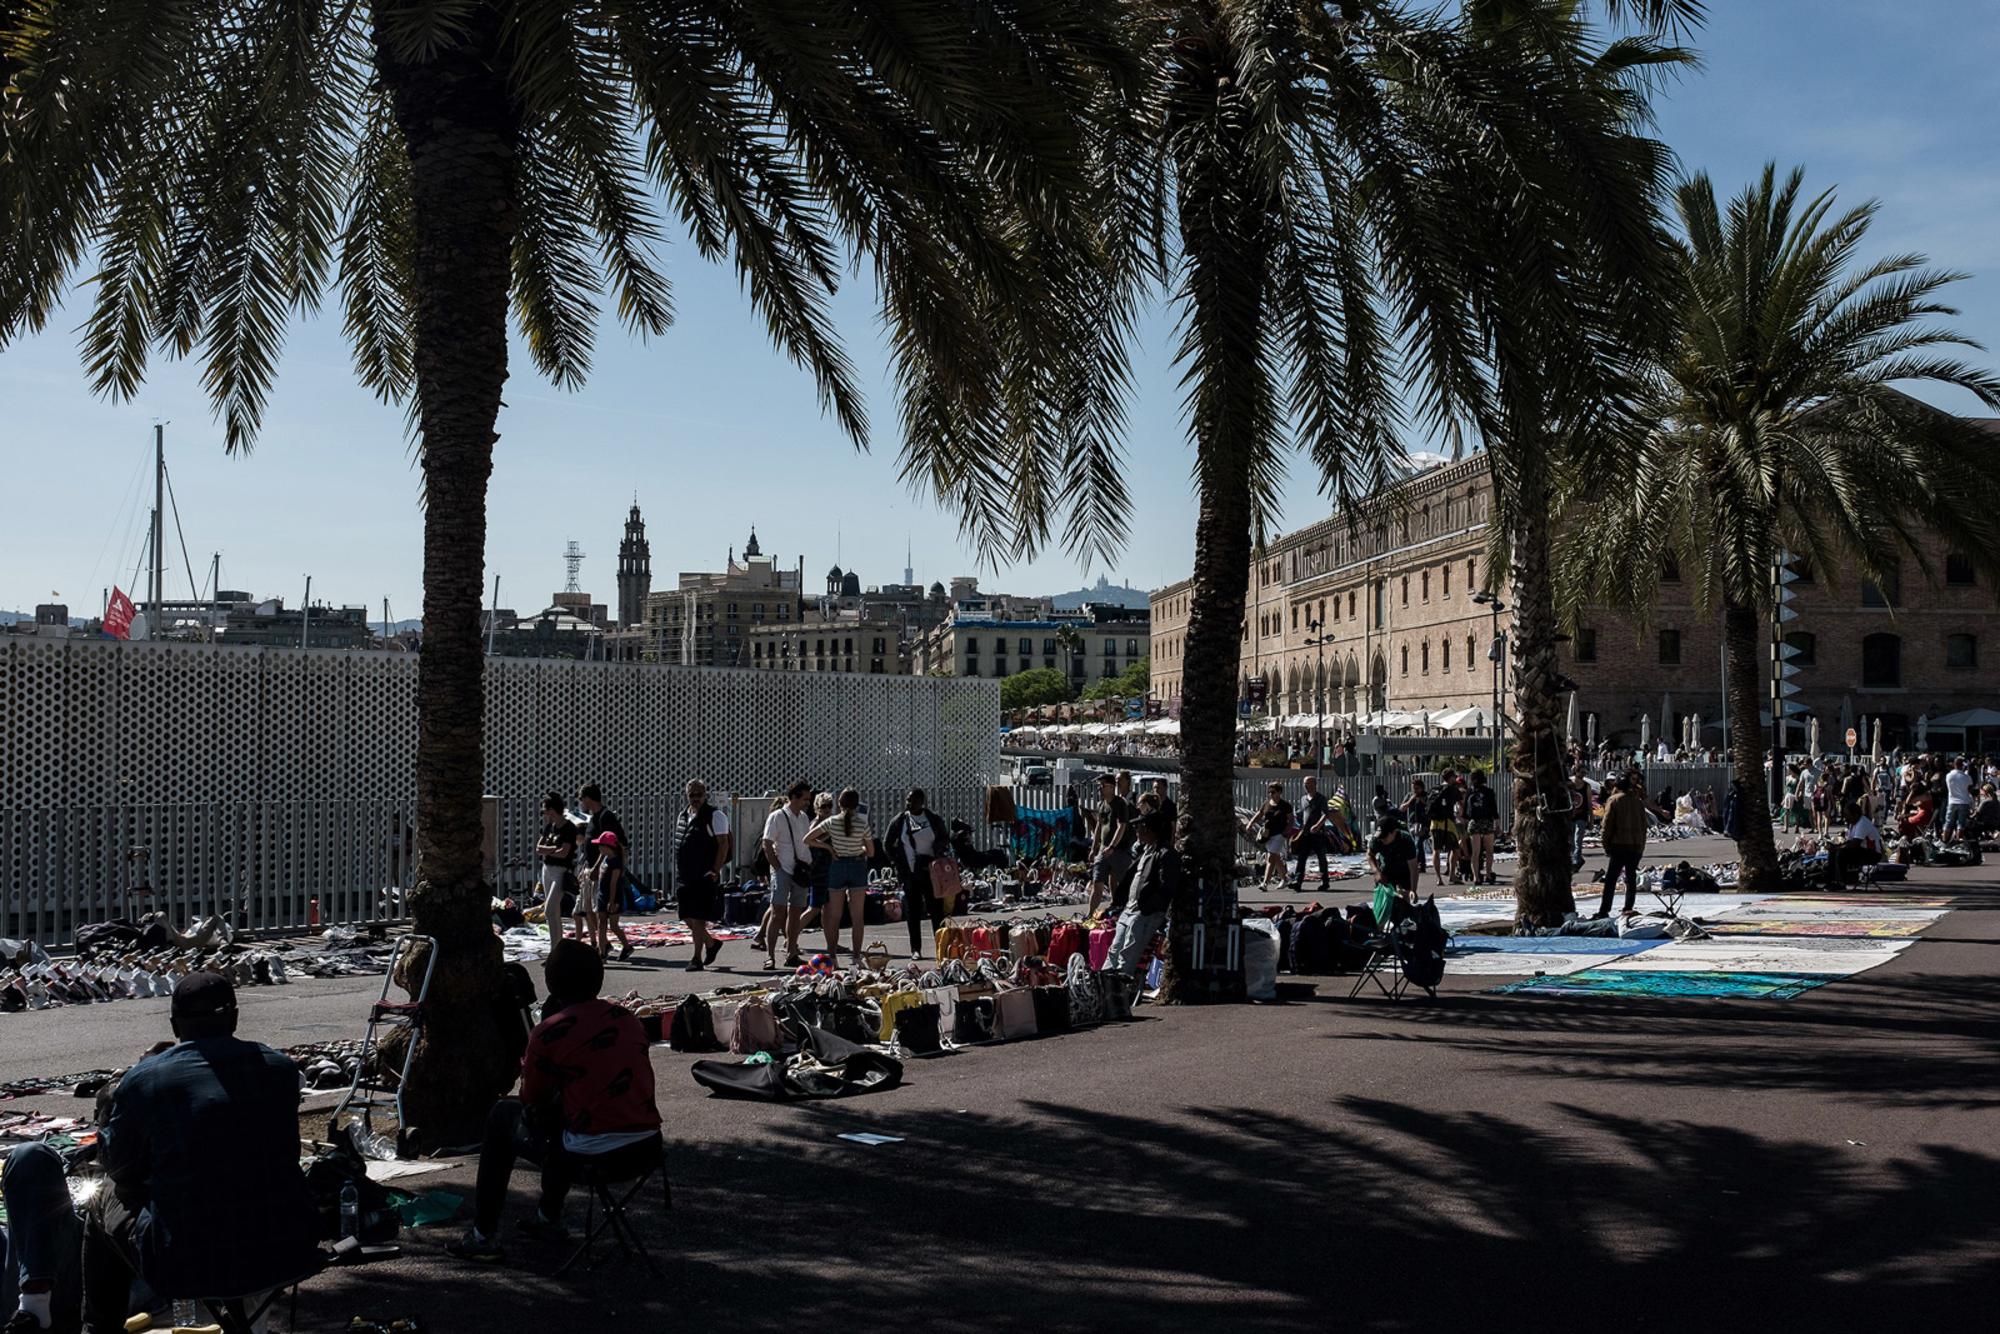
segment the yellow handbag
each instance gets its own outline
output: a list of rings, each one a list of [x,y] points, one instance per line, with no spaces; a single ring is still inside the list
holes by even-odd
[[[899,1011],[924,1003],[922,992],[912,989],[907,989],[895,992],[883,998],[880,1003],[881,1017],[880,1030],[880,1040],[886,1044],[894,1038],[894,1018]]]
[[[947,917],[940,925],[935,934],[936,957],[940,963],[949,959],[966,957],[970,952],[968,933],[964,927],[956,925]]]

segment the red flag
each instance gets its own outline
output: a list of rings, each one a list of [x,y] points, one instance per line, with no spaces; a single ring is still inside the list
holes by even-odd
[[[128,639],[135,612],[134,604],[122,590],[114,587],[103,621],[103,632],[110,637],[120,640]]]

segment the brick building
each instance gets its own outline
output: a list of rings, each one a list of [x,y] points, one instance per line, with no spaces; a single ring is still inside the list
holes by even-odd
[[[1492,482],[1484,455],[1428,467],[1357,512],[1337,514],[1273,540],[1253,559],[1238,689],[1247,698],[1252,677],[1262,677],[1271,715],[1359,715],[1380,710],[1438,713],[1465,708],[1490,709],[1504,664],[1493,661],[1495,636],[1511,634],[1512,588],[1500,589],[1500,611],[1480,600]],[[2000,654],[2000,610],[1967,561],[1935,545],[1929,554],[1936,582],[1926,581],[1911,560],[1886,589],[1845,578],[1836,589],[1814,571],[1803,571],[1789,634],[1798,648],[1801,717],[1791,744],[1803,743],[1807,718],[1819,720],[1823,747],[1838,748],[1843,723],[1880,717],[1887,747],[1907,737],[1916,720],[2000,702],[1980,655]],[[1602,612],[1586,615],[1562,656],[1563,670],[1576,681],[1580,727],[1594,714],[1599,738],[1633,744],[1647,718],[1654,736],[1677,737],[1684,718],[1700,716],[1708,743],[1719,742],[1722,701],[1720,613],[1695,608],[1691,591],[1671,568],[1663,573],[1659,603],[1643,633],[1629,617]],[[1152,593],[1153,690],[1172,712],[1177,705],[1191,585],[1183,580]]]

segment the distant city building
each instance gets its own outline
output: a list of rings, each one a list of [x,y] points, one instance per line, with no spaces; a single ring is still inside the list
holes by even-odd
[[[694,666],[752,666],[749,631],[766,624],[797,624],[803,611],[803,557],[793,569],[778,569],[774,557],[764,556],[753,528],[739,562],[732,549],[721,572],[680,572],[675,590],[651,592],[645,600],[644,655],[647,661]]]
[[[644,625],[647,599],[651,589],[650,547],[636,496],[624,526],[624,535],[619,547],[617,574],[617,625],[620,630],[640,629]]]
[[[1498,679],[1494,634],[1512,636],[1512,583],[1501,585],[1502,613],[1474,599],[1488,587],[1484,560],[1492,511],[1492,476],[1484,454],[1456,462],[1429,463],[1370,504],[1365,518],[1340,512],[1270,541],[1252,562],[1238,678],[1238,700],[1249,699],[1259,677],[1266,711],[1279,716],[1354,715],[1384,710],[1433,715],[1473,708],[1491,712]],[[1787,635],[1799,673],[1789,745],[1804,744],[1808,719],[1818,718],[1823,749],[1843,749],[1845,726],[1880,718],[1884,749],[1913,743],[1915,721],[1992,705],[1991,656],[2000,637],[2000,609],[1968,559],[1933,536],[1922,541],[1935,582],[1916,572],[1878,587],[1850,573],[1801,570]],[[1671,565],[1660,572],[1658,601],[1643,633],[1623,614],[1590,611],[1560,650],[1559,669],[1577,682],[1578,726],[1615,745],[1635,745],[1644,727],[1674,745],[1682,718],[1700,717],[1705,744],[1720,744],[1723,715],[1720,613],[1697,606],[1691,581]],[[1193,586],[1185,579],[1152,593],[1152,693],[1171,707],[1180,697]],[[1979,419],[2000,435],[2000,419]],[[1959,738],[1932,730],[1943,745]]]
[[[376,641],[364,608],[315,605],[304,611],[285,608],[280,598],[251,605],[238,603],[228,612],[216,640],[224,645],[358,649],[369,647]],[[170,621],[170,636],[175,622]],[[168,603],[169,615],[174,604]]]
[[[1146,657],[1150,646],[1149,611],[1112,606],[1092,606],[1074,611],[1057,612],[1047,606],[1048,600],[997,596],[960,598],[956,614],[923,637],[918,668],[926,674],[997,678],[1043,667],[1065,672],[1076,689],[1097,680],[1118,676]]]
[[[510,609],[501,609],[482,618],[481,632],[496,657],[598,660],[604,657],[603,642],[606,638],[603,604],[590,605],[587,594],[558,593],[552,606],[525,618]]]
[[[799,622],[751,626],[748,634],[751,666],[761,670],[909,675],[911,665],[901,620],[870,618],[858,609],[834,609],[829,615],[810,607]]]

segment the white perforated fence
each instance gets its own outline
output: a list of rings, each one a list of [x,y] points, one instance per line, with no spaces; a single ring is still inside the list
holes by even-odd
[[[236,905],[255,927],[303,926],[313,897],[324,921],[353,921],[383,912],[382,887],[411,883],[416,665],[415,655],[97,641],[25,641],[0,645],[0,932],[59,942],[81,923],[146,905],[126,900],[133,885],[150,884],[153,904],[183,913]],[[525,879],[542,793],[598,782],[632,834],[640,874],[664,882],[681,784],[699,776],[716,792],[762,792],[802,775],[823,786],[974,791],[998,771],[998,691],[989,681],[496,659],[487,662],[485,791],[499,795],[501,880]]]

